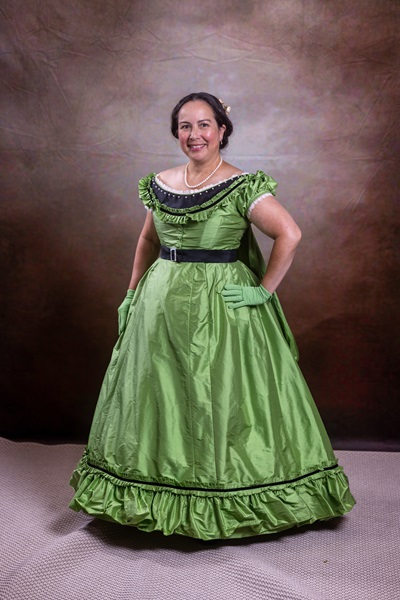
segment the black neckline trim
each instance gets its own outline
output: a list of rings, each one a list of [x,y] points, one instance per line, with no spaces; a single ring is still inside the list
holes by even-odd
[[[181,199],[188,200],[188,204],[191,206],[202,203],[207,199],[212,198],[213,196],[234,184],[238,178],[242,178],[244,174],[239,174],[208,187],[200,189],[201,190],[185,193],[184,191],[174,190],[176,191],[166,189],[157,183],[156,177],[153,177],[151,181],[151,186],[156,195],[163,199],[164,202],[173,206],[178,198],[180,201]]]
[[[208,492],[225,492],[244,491],[253,489],[273,487],[283,485],[294,483],[301,480],[322,472],[326,472],[337,468],[338,464],[313,471],[295,478],[286,480],[269,483],[251,485],[251,486],[228,488],[206,488],[198,487],[178,486],[171,484],[155,482],[144,482],[144,481],[127,478],[120,476],[102,467],[93,464],[88,461],[87,463],[89,467],[93,468],[126,482],[152,486],[171,488],[179,490],[188,490]]]
[[[204,211],[218,204],[243,183],[243,181],[239,181],[232,187],[226,191],[223,195],[218,197],[214,202],[208,203],[209,198],[204,198],[204,203],[196,208],[189,211],[191,215],[192,214]],[[159,208],[162,212],[173,215],[178,215],[176,216],[182,215],[182,212],[178,213],[170,210],[159,200],[160,204],[159,203]],[[191,206],[187,207],[181,206],[180,209],[185,208],[189,209],[193,207]],[[206,204],[206,206],[203,205]]]

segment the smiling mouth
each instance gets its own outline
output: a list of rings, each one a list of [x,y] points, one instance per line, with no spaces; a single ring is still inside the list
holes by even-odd
[[[194,145],[189,145],[189,148],[195,150],[201,149],[201,148],[205,147],[205,144],[200,144],[196,145],[192,144]]]

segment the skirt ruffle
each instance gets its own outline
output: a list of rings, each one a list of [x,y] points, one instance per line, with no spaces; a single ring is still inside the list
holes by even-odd
[[[351,510],[355,501],[349,490],[347,477],[339,465],[327,469],[315,470],[310,474],[291,482],[285,482],[249,489],[230,491],[216,491],[173,488],[165,484],[161,485],[127,481],[88,464],[86,451],[70,480],[76,493],[69,507],[76,511],[83,511],[90,515],[121,524],[133,526],[147,532],[160,531],[165,535],[177,534],[205,540],[236,538],[275,533],[286,529],[340,516]]]

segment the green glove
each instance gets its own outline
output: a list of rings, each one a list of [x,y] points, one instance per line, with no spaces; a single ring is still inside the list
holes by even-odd
[[[272,294],[265,288],[261,284],[257,287],[249,286],[243,286],[232,284],[226,284],[221,293],[225,302],[229,303],[228,308],[236,309],[244,306],[259,305],[269,301],[272,297]]]
[[[124,300],[118,309],[118,334],[119,336],[124,332],[126,324],[128,314],[131,303],[134,296],[135,290],[129,289]]]

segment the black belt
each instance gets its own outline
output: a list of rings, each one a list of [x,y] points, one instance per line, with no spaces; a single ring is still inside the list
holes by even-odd
[[[177,262],[191,262],[214,263],[224,263],[237,261],[237,249],[225,250],[193,249],[181,249],[181,248],[161,246],[160,258]]]

